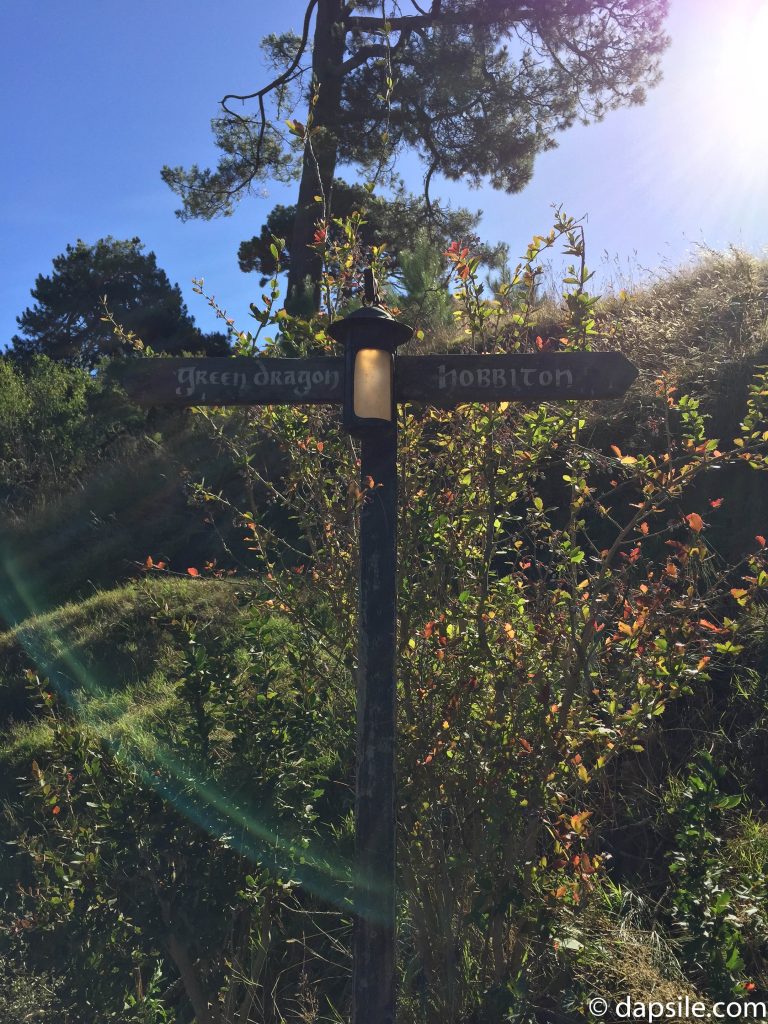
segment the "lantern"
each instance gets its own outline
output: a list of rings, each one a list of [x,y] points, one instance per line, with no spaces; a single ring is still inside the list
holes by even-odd
[[[328,333],[345,346],[345,366],[343,408],[343,428],[355,437],[395,429],[394,359],[396,347],[409,340],[413,333],[413,329],[395,319],[379,306],[365,306],[355,311],[345,318],[330,325]]]

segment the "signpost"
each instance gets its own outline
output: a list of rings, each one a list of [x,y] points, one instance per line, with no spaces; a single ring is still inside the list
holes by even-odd
[[[399,356],[395,362],[395,402],[423,402],[443,409],[466,402],[594,400],[621,397],[637,376],[636,368],[619,352],[560,352],[525,355],[453,355]],[[134,400],[143,405],[193,406],[202,405],[341,404],[343,398],[344,359],[339,357],[317,357],[301,359],[212,357],[208,358],[165,358],[137,360],[119,368],[120,381]]]
[[[620,397],[637,377],[637,369],[620,353],[570,352],[523,355],[441,355],[394,357],[395,347],[409,338],[412,332],[376,306],[371,276],[367,279],[368,306],[331,325],[328,332],[346,346],[345,358],[184,358],[139,360],[120,367],[117,375],[130,396],[140,404],[176,406],[278,404],[343,404],[345,429],[361,438],[361,480],[368,496],[361,509],[357,713],[355,918],[353,940],[353,1024],[393,1024],[395,1013],[395,745],[396,519],[396,403],[420,402],[446,409],[467,402],[595,400]]]

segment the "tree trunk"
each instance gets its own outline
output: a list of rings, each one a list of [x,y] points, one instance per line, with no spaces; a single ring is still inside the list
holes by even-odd
[[[188,947],[171,931],[168,936],[168,950],[179,972],[185,991],[194,1011],[196,1024],[221,1024],[219,1012],[215,1007],[210,1006],[199,975],[192,961]]]
[[[323,208],[312,197],[321,194],[329,196],[337,161],[337,141],[335,130],[340,115],[342,84],[341,67],[345,53],[344,0],[319,0],[313,44],[313,71],[317,100],[312,111],[312,128],[321,130],[309,139],[305,147],[295,222],[291,241],[287,304],[297,312],[310,305],[317,311],[320,303],[320,282],[323,259],[309,248],[313,241],[316,222]],[[307,294],[305,290],[306,278],[311,279]]]

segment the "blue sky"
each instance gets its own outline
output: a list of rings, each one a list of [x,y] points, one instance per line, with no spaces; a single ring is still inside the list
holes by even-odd
[[[248,304],[260,293],[256,277],[240,273],[235,258],[239,241],[256,233],[272,205],[293,200],[292,187],[272,186],[266,199],[246,199],[233,218],[183,223],[173,216],[177,201],[160,179],[160,165],[215,162],[209,122],[223,93],[248,91],[265,80],[258,41],[268,32],[299,28],[304,1],[220,0],[215,6],[198,0],[135,0],[130,4],[5,0],[0,8],[0,92],[5,158],[0,166],[0,347],[11,338],[37,274],[50,272],[51,259],[79,237],[90,242],[109,234],[122,239],[138,235],[184,294],[191,312],[204,330],[214,327],[212,312],[192,293],[191,278],[200,276],[241,327],[249,327]],[[432,191],[452,201],[485,211],[481,231],[489,241],[506,240],[517,255],[531,235],[549,229],[552,203],[577,216],[586,215],[589,261],[606,281],[616,270],[637,280],[644,271],[683,263],[700,243],[719,248],[735,243],[760,254],[768,244],[768,75],[763,71],[768,50],[768,0],[673,0],[668,28],[674,40],[664,59],[665,78],[644,107],[610,113],[602,124],[575,128],[561,136],[559,148],[539,158],[532,183],[515,197],[440,182]]]

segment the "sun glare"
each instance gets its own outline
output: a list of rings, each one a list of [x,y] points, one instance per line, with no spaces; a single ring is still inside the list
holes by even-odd
[[[725,147],[722,152],[723,159],[758,161],[758,167],[751,168],[763,177],[768,147],[768,72],[766,57],[768,53],[768,3],[761,3],[739,17],[730,17],[726,13],[721,48],[713,72],[713,84],[716,90],[714,131],[721,134],[721,141]]]

